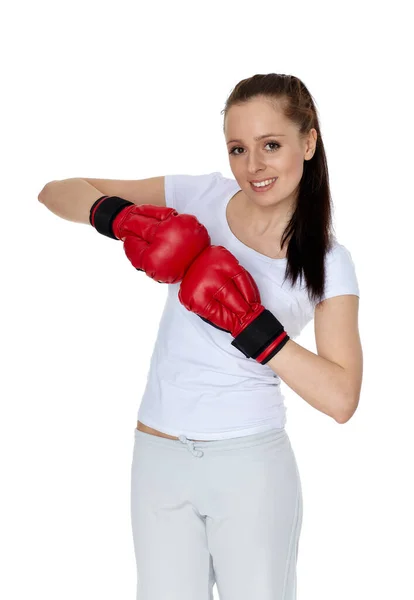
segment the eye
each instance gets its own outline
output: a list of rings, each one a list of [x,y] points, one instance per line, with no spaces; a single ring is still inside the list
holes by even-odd
[[[281,147],[278,143],[274,142],[269,142],[265,145],[267,146],[270,145],[279,147],[272,150],[270,150],[270,152],[274,152]],[[240,149],[240,147],[234,147],[230,152],[229,154],[232,155],[232,154],[238,157],[239,153],[235,153],[235,149],[236,150]]]

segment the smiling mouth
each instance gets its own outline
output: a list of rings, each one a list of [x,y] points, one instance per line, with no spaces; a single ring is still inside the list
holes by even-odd
[[[262,183],[266,181],[270,181],[271,180],[276,179],[276,177],[271,177],[273,178],[265,178],[261,180],[251,180],[250,183]]]
[[[276,177],[267,185],[262,185],[258,186],[253,184],[253,182],[249,182],[252,189],[257,192],[263,191],[267,191],[269,189],[277,182],[278,178]],[[266,181],[270,181],[268,180],[263,180]]]

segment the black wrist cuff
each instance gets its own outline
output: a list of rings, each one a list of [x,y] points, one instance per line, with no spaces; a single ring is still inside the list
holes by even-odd
[[[90,210],[89,221],[95,228],[98,232],[113,239],[119,239],[113,234],[112,225],[115,218],[123,208],[129,205],[133,205],[134,203],[115,196],[109,197],[103,196],[95,201]],[[92,215],[95,208],[99,203],[99,205],[96,209],[92,223]]]
[[[235,347],[243,353],[246,357],[255,359],[279,336],[285,331],[283,326],[273,314],[269,310],[265,309],[262,313],[243,330],[231,343]],[[273,357],[278,351],[288,340],[284,338],[279,346],[271,353]]]

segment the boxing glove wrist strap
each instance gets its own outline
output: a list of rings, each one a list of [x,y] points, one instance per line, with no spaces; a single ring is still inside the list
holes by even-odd
[[[95,201],[90,210],[89,220],[92,226],[100,233],[113,239],[118,239],[114,234],[112,228],[112,224],[115,218],[124,207],[135,204],[131,202],[116,196],[109,197],[107,196],[103,196]]]
[[[255,359],[262,364],[265,364],[281,350],[290,338],[277,318],[269,311],[269,310],[265,309],[230,343],[247,357]]]

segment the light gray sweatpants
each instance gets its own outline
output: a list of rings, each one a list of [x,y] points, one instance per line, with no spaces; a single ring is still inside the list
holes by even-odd
[[[131,476],[131,517],[137,572],[137,600],[213,600],[213,587],[216,582],[219,600],[296,600],[296,565],[302,521],[302,487],[295,457],[286,429],[275,429],[268,432],[224,440],[196,442],[181,436],[179,441],[150,435],[136,429]]]

